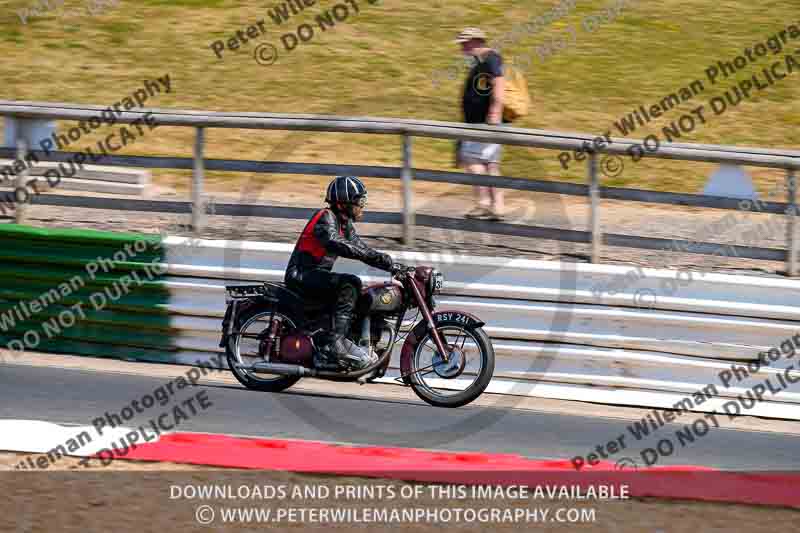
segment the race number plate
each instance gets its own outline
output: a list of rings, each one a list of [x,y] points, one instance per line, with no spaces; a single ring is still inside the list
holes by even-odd
[[[443,279],[444,277],[442,273],[438,272],[437,271],[434,275],[434,291],[438,293],[442,290],[443,286]]]

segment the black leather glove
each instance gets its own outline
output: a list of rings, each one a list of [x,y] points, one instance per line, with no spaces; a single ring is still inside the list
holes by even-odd
[[[393,263],[390,268],[390,271],[393,277],[395,277],[399,274],[405,273],[408,269],[408,267],[407,266],[400,263]]]
[[[378,257],[377,257],[375,266],[381,270],[390,271],[392,267],[393,263],[391,256],[385,253],[379,253]]]

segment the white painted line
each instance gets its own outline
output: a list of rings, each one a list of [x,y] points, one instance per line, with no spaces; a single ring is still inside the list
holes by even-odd
[[[64,455],[84,457],[93,455],[104,449],[111,449],[113,443],[122,448],[121,442],[128,434],[138,430],[133,428],[119,426],[114,428],[105,427],[101,436],[93,426],[67,426],[45,421],[14,419],[2,419],[0,423],[0,450],[18,452],[43,453],[54,452],[60,445],[64,451],[57,450]],[[149,441],[154,442],[158,441],[158,436],[154,435],[155,439]]]

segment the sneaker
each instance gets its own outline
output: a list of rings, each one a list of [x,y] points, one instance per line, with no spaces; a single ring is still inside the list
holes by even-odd
[[[477,205],[470,211],[465,214],[465,217],[471,219],[485,220],[491,215],[491,211],[487,208],[481,205]]]
[[[503,214],[498,211],[494,209],[490,209],[489,211],[488,209],[488,214],[486,215],[485,220],[498,222],[504,220],[504,218]]]

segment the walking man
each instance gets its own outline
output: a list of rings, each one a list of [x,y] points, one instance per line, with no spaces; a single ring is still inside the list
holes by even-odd
[[[478,28],[467,28],[460,32],[455,42],[460,44],[464,55],[474,58],[472,67],[465,83],[462,104],[465,123],[499,125],[503,120],[503,100],[505,80],[503,74],[503,61],[499,53],[487,46],[486,34]],[[470,141],[460,141],[457,156],[458,166],[464,168],[466,172],[477,174],[500,175],[499,165],[501,150],[501,144],[485,143]],[[498,221],[502,219],[504,209],[503,190],[494,187],[476,186],[475,191],[476,206],[465,215],[469,218]]]

